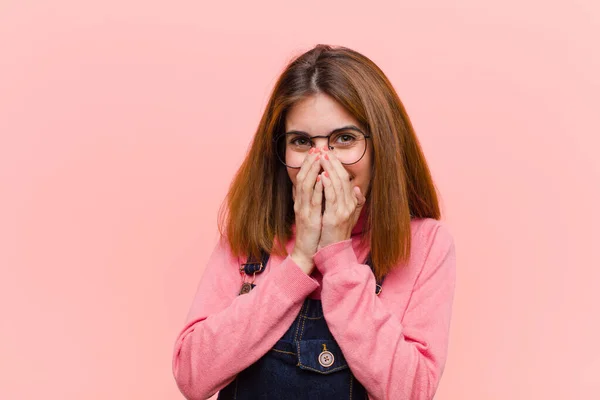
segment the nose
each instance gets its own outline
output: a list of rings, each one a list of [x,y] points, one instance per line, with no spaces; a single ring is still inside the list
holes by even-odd
[[[328,139],[326,138],[316,138],[318,139],[313,139],[312,141],[315,148],[318,149],[322,150],[323,148],[327,148],[328,144]]]

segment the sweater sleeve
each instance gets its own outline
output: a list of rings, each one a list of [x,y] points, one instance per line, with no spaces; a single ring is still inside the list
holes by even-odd
[[[271,348],[290,326],[299,311],[305,297],[320,286],[315,280],[304,273],[289,256],[274,269],[271,262],[261,279],[250,293],[238,296],[241,284],[238,259],[233,257],[225,240],[221,239],[215,248],[201,279],[184,327],[177,337],[173,351],[172,369],[178,388],[187,399],[207,399],[230,383],[238,373],[255,362]]]
[[[375,278],[369,267],[359,263],[349,240],[330,245],[320,250],[314,257],[316,266],[323,275],[321,296],[326,322],[339,345],[355,377],[365,386],[371,399],[425,400],[433,398],[444,368],[447,352],[449,329],[455,282],[455,251],[453,238],[444,226],[436,220],[436,224],[426,235],[423,246],[416,253],[424,252],[420,258],[420,268],[407,304],[391,301],[385,302],[375,294]],[[394,287],[386,286],[384,281],[383,293],[388,298],[394,298]]]

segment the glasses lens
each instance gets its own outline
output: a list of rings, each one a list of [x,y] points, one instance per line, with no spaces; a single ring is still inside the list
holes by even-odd
[[[312,143],[309,137],[305,135],[295,134],[286,134],[279,137],[277,143],[277,154],[280,161],[285,165],[292,168],[299,168],[312,146]]]
[[[276,142],[277,150],[277,155],[280,161],[285,165],[292,168],[300,168],[304,160],[313,144],[309,136],[291,133],[289,134],[281,135]],[[329,141],[330,147],[342,164],[353,164],[359,161],[364,155],[366,151],[366,141],[364,135],[356,132],[343,132],[331,135]]]
[[[330,138],[330,147],[332,147],[335,154],[342,164],[353,164],[358,162],[364,155],[366,151],[366,141],[363,134],[356,132],[342,132],[334,134]]]

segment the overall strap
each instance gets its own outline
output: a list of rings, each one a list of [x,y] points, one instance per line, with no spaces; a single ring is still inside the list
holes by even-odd
[[[265,252],[261,250],[261,261],[257,262],[252,260],[249,255],[247,262],[242,264],[239,270],[242,277],[242,285],[240,291],[238,295],[242,295],[250,292],[255,286],[254,281],[256,274],[263,272],[265,269],[270,256],[270,254]],[[245,276],[250,276],[252,277],[250,282],[246,281]]]
[[[267,264],[270,257],[270,254],[261,249],[261,261],[259,262],[253,261],[249,255],[247,262],[240,267],[240,271],[245,273],[251,276],[263,272]]]

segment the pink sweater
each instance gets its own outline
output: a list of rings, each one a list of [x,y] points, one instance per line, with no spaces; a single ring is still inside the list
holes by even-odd
[[[360,262],[366,258],[367,250],[359,247],[359,223],[350,239],[322,248],[314,257],[316,268],[311,276],[306,275],[289,256],[283,258],[272,255],[265,271],[256,276],[256,287],[249,294],[237,296],[242,283],[238,267],[245,261],[233,257],[224,239],[220,240],[213,252],[200,282],[184,328],[176,340],[173,357],[173,373],[180,391],[189,399],[206,399],[232,382],[236,375],[262,357],[283,335],[296,317],[306,296],[321,299],[327,325],[340,347],[352,372],[368,391],[370,399],[416,400],[433,398],[445,365],[455,281],[455,251],[453,238],[443,223],[433,219],[414,219],[411,223],[412,237],[411,256],[408,263],[395,269],[386,276],[380,296],[375,295],[375,279],[369,267]],[[286,245],[289,254],[293,248],[294,237]]]

